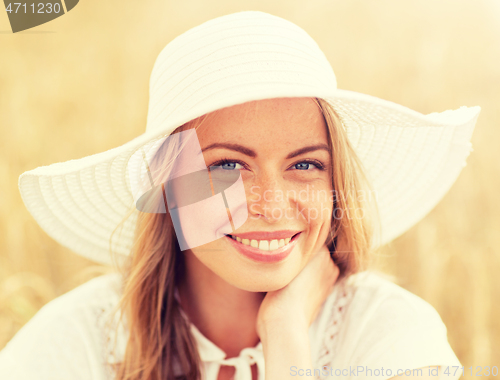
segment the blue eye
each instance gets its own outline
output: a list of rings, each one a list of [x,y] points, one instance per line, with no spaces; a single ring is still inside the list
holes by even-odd
[[[211,167],[210,165],[210,170],[216,170],[220,169],[229,170],[242,169],[243,167],[242,165],[236,162],[232,161],[225,161],[227,162],[214,163]]]
[[[228,162],[230,163],[225,163],[221,165],[222,169],[229,170],[233,170],[237,168],[236,166],[239,165],[238,163],[234,162]]]
[[[317,160],[304,160],[293,165],[292,168],[298,170],[307,171],[311,171],[308,169],[315,169],[323,171],[325,168],[324,164]]]
[[[310,169],[308,168],[314,164],[307,162],[299,162],[299,163],[294,165],[295,169],[301,170],[305,170]]]

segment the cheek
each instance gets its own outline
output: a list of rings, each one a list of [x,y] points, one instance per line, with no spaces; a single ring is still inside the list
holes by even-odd
[[[314,189],[309,193],[309,197],[308,208],[311,209],[311,216],[313,213],[316,217],[312,220],[325,221],[329,221],[331,218],[333,206],[333,200],[331,200],[331,190],[324,188],[322,189]]]
[[[301,217],[307,225],[308,230],[303,241],[302,250],[303,257],[307,261],[312,253],[321,247],[327,240],[331,229],[333,209],[333,195],[332,188],[323,182],[318,181],[314,185],[310,184],[302,188],[297,198],[296,207],[301,210]]]
[[[297,186],[296,191],[297,196],[292,199],[298,209],[301,210],[300,214],[311,228],[318,228],[325,224],[330,224],[332,219],[333,205],[332,191],[330,186],[328,186],[322,181],[318,181],[315,183],[309,183],[302,186]]]
[[[197,260],[199,266],[200,264],[205,272],[208,269],[220,277],[226,278],[230,271],[233,264],[232,259],[223,245],[221,239],[203,245],[190,249],[190,250]]]

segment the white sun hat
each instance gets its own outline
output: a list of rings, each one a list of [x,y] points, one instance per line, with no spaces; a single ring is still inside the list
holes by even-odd
[[[425,115],[398,104],[360,93],[337,89],[336,77],[327,59],[315,41],[300,27],[279,17],[258,11],[245,11],[218,17],[191,29],[171,41],[160,53],[154,65],[150,80],[150,96],[146,132],[121,146],[83,158],[39,167],[23,173],[19,178],[19,189],[26,207],[44,231],[62,245],[87,258],[105,264],[111,264],[110,239],[112,233],[134,203],[127,168],[128,160],[140,147],[169,134],[177,127],[204,114],[226,107],[256,100],[283,97],[318,97],[328,101],[338,114],[376,194],[381,223],[381,237],[374,245],[380,246],[393,240],[414,225],[435,207],[456,180],[472,149],[470,141],[481,107],[468,107]],[[138,210],[125,223],[117,240],[113,240],[113,250],[119,254],[118,261],[130,255]]]

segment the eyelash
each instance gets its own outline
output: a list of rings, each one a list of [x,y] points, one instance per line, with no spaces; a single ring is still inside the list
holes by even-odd
[[[248,168],[246,164],[242,161],[236,159],[232,159],[224,158],[222,159],[217,161],[211,164],[210,167],[215,166],[219,166],[230,163],[237,163],[244,167],[246,169]],[[311,164],[315,166],[319,170],[325,170],[325,167],[320,161],[307,159],[305,160],[299,161],[292,165],[292,167],[298,164],[303,163]],[[295,170],[299,170],[301,169],[297,169]],[[307,171],[309,170],[305,170],[303,171]]]

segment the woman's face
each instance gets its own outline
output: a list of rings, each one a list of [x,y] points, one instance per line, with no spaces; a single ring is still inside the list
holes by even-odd
[[[333,204],[331,196],[332,186],[332,176],[325,121],[317,104],[311,98],[279,98],[250,102],[217,111],[204,121],[197,134],[207,168],[216,166],[218,170],[239,170],[243,179],[248,209],[248,217],[245,223],[228,236],[183,252],[199,266],[208,269],[230,284],[243,290],[265,292],[279,289],[287,285],[304,267],[315,252],[325,243],[330,229]]]

